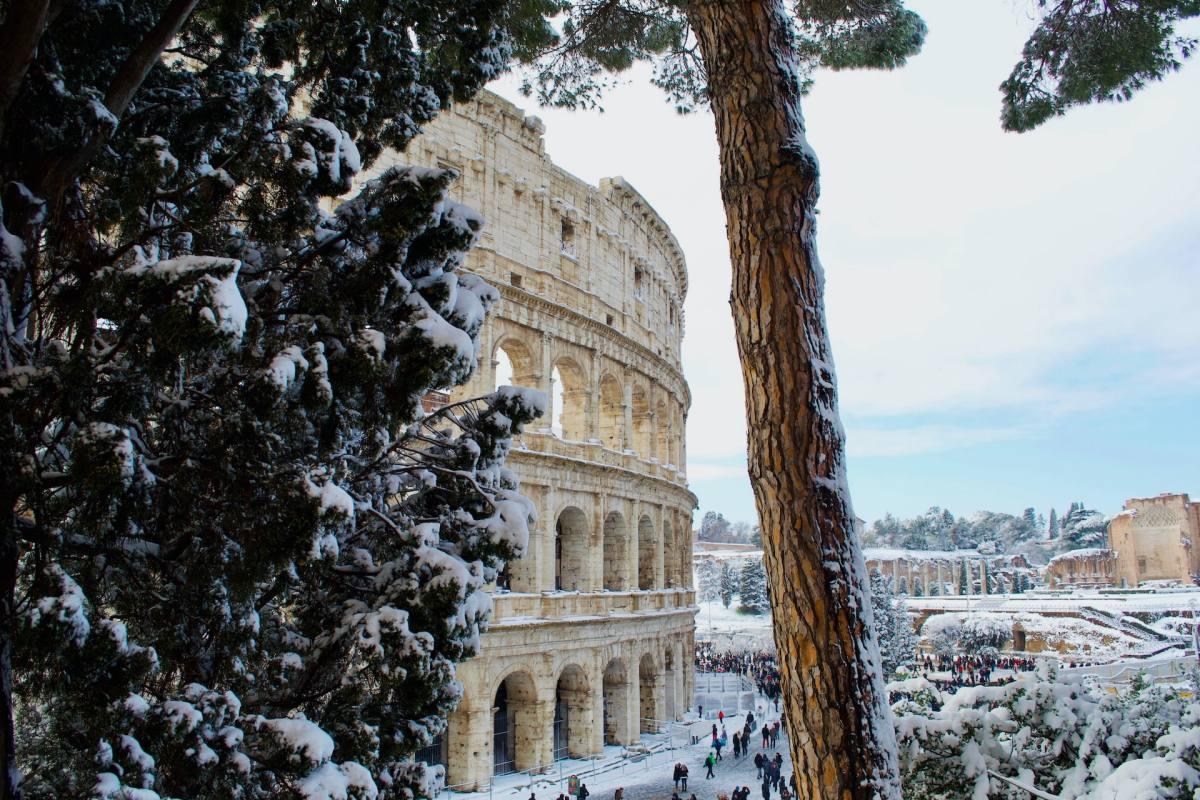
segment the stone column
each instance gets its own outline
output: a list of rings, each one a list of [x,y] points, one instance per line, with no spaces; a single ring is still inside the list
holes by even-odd
[[[448,746],[447,784],[466,791],[475,791],[487,785],[492,775],[493,759],[493,710],[488,703],[482,706],[464,703],[449,715]]]
[[[633,387],[628,377],[628,370],[626,370],[624,375],[623,400],[623,450],[632,450],[634,445],[633,440],[633,412],[632,393]]]
[[[600,386],[600,362],[595,351],[591,350],[590,355],[589,373],[590,381],[590,400],[587,411],[585,439],[601,440],[600,425],[600,405],[601,401]]]
[[[548,412],[546,417],[539,421],[542,427],[549,429],[553,424],[554,407],[553,354],[552,346],[554,338],[548,333],[543,332],[541,338],[541,380],[538,388],[546,393],[547,405]]]
[[[943,578],[943,562],[939,559],[936,563],[936,578],[938,589],[938,596],[942,595],[945,590]],[[927,594],[933,594],[927,591]]]
[[[605,519],[607,515],[607,499],[605,495],[599,493],[596,497],[596,510],[592,540],[589,546],[589,553],[588,566],[589,582],[581,588],[585,591],[593,592],[602,590],[604,586],[604,537]]]
[[[655,554],[655,565],[654,588],[662,589],[666,586],[665,577],[666,525],[665,523],[668,518],[669,511],[666,506],[660,506],[656,531]]]

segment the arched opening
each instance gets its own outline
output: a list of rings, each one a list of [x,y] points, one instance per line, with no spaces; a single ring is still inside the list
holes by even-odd
[[[581,591],[586,589],[586,579],[588,528],[588,517],[578,507],[568,507],[561,512],[556,522],[555,553],[555,590]]]
[[[601,379],[600,388],[600,402],[599,429],[600,439],[604,447],[614,450],[620,451],[624,449],[624,401],[623,390],[620,383],[610,375],[606,375]]]
[[[633,742],[629,722],[629,681],[624,663],[619,658],[613,658],[606,667],[603,676],[603,727],[605,744],[626,744]]]
[[[655,588],[655,584],[657,553],[657,542],[653,520],[648,516],[642,516],[638,525],[638,590],[649,590]]]
[[[1025,652],[1027,648],[1027,635],[1025,629],[1019,624],[1015,624],[1012,630],[1012,640],[1013,642],[1012,649],[1017,652]]]
[[[555,760],[585,757],[591,752],[588,734],[592,724],[589,687],[586,675],[580,666],[572,664],[564,668],[557,682],[553,731],[553,756]]]
[[[510,674],[501,682],[494,696],[493,711],[493,774],[499,775],[523,770],[533,766],[538,735],[536,713],[536,691],[532,677],[526,671],[518,671]]]
[[[652,456],[651,438],[652,416],[647,393],[641,385],[634,385],[631,392],[632,410],[632,448],[643,459],[648,459]]]
[[[660,400],[656,406],[654,418],[657,424],[655,448],[655,455],[659,462],[665,465],[674,463],[671,452],[671,441],[674,429],[673,421],[670,416],[666,403]]]
[[[521,340],[508,335],[498,342],[493,355],[492,363],[494,380],[493,388],[507,385],[537,387],[537,378],[535,374],[534,359],[530,350]]]
[[[564,439],[574,441],[582,441],[590,437],[587,431],[587,409],[589,392],[583,371],[571,359],[559,359],[555,363],[552,373],[552,402],[551,429],[554,434]]]
[[[651,654],[647,653],[641,657],[639,668],[640,732],[657,733],[662,724],[662,714],[660,706],[660,698],[662,691],[662,678],[657,668],[657,664]]]
[[[604,575],[603,586],[604,590],[622,591],[628,589],[627,572],[629,558],[628,551],[628,530],[623,516],[618,512],[609,512],[605,519],[603,537],[603,557]]]

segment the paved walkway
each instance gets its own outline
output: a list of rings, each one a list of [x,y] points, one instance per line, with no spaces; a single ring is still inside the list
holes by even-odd
[[[617,787],[624,787],[624,800],[670,800],[674,787],[671,776],[675,762],[684,762],[689,768],[688,792],[679,791],[683,800],[694,794],[698,800],[717,800],[718,794],[731,795],[734,788],[745,785],[750,788],[749,800],[762,800],[761,786],[753,761],[755,752],[763,752],[771,758],[778,752],[783,756],[782,778],[785,782],[792,774],[787,738],[782,729],[777,747],[763,751],[757,729],[752,734],[752,750],[746,755],[734,760],[730,746],[722,749],[722,760],[716,763],[714,779],[705,779],[704,761],[710,750],[712,720],[703,720],[675,727],[671,735],[643,736],[643,743],[660,749],[638,760],[622,759],[623,747],[607,747],[604,756],[592,761],[569,760],[562,762],[550,773],[539,776],[513,775],[499,777],[491,791],[465,794],[444,794],[441,800],[528,800],[531,794],[538,800],[553,800],[566,789],[566,780],[574,771],[582,775],[590,793],[590,800],[611,800]],[[757,697],[756,728],[760,731],[764,718],[772,723],[778,716],[763,697]],[[730,736],[743,727],[745,715],[725,718],[725,726]],[[693,746],[690,742],[690,735],[697,735],[701,740]],[[772,791],[771,800],[779,800],[779,794]],[[598,774],[586,775],[594,769]]]

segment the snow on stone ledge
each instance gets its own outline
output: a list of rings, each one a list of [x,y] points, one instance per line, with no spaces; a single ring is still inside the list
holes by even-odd
[[[1064,552],[1055,556],[1048,562],[1047,567],[1061,562],[1084,560],[1092,558],[1097,558],[1116,559],[1117,553],[1107,548],[1082,548]]]

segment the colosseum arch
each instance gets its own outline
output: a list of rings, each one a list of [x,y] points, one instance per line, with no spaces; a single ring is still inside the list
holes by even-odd
[[[638,523],[637,538],[638,572],[638,582],[637,589],[642,590],[650,590],[655,588],[656,578],[658,543],[654,523],[650,516],[643,514]]]
[[[580,508],[569,506],[561,511],[556,521],[555,552],[555,590],[583,591],[588,589],[586,578],[588,559],[589,524],[588,517]]]
[[[614,450],[620,451],[625,449],[624,432],[624,393],[621,383],[610,374],[605,374],[600,381],[599,437],[604,447]]]
[[[603,589],[621,591],[629,588],[627,578],[629,562],[629,531],[624,517],[620,512],[612,511],[605,517],[603,533]]]
[[[591,691],[585,670],[577,664],[570,664],[563,668],[557,681],[553,727],[553,756],[555,760],[584,757],[590,753],[590,733],[593,725]]]
[[[640,731],[650,733],[657,732],[663,718],[661,704],[663,689],[662,674],[653,655],[647,651],[641,658],[639,664],[639,691]]]
[[[679,584],[677,579],[678,565],[680,556],[678,545],[674,538],[672,525],[668,518],[664,518],[663,525],[664,582],[666,588],[678,588]]]
[[[590,437],[588,429],[588,408],[590,397],[590,391],[585,371],[571,358],[559,358],[554,362],[552,373],[553,388],[551,420],[551,430],[562,439],[573,441],[582,441]]]
[[[652,444],[652,425],[653,417],[647,392],[641,384],[634,384],[631,392],[632,414],[631,448],[643,459],[647,460],[653,455]]]
[[[534,348],[529,347],[520,337],[511,334],[500,337],[495,346],[492,359],[493,379],[493,389],[503,385],[538,387],[538,371]]]
[[[661,464],[671,464],[676,463],[672,457],[672,439],[675,428],[666,402],[660,399],[656,405],[654,419],[657,425],[654,455]]]
[[[630,684],[625,663],[619,658],[612,658],[606,666],[603,675],[603,727],[605,744],[626,744],[634,741],[629,721],[629,694]]]
[[[501,680],[494,694],[493,709],[492,761],[494,774],[498,775],[524,770],[534,766],[533,760],[538,749],[537,693],[533,678],[527,671],[518,669],[511,672]]]

